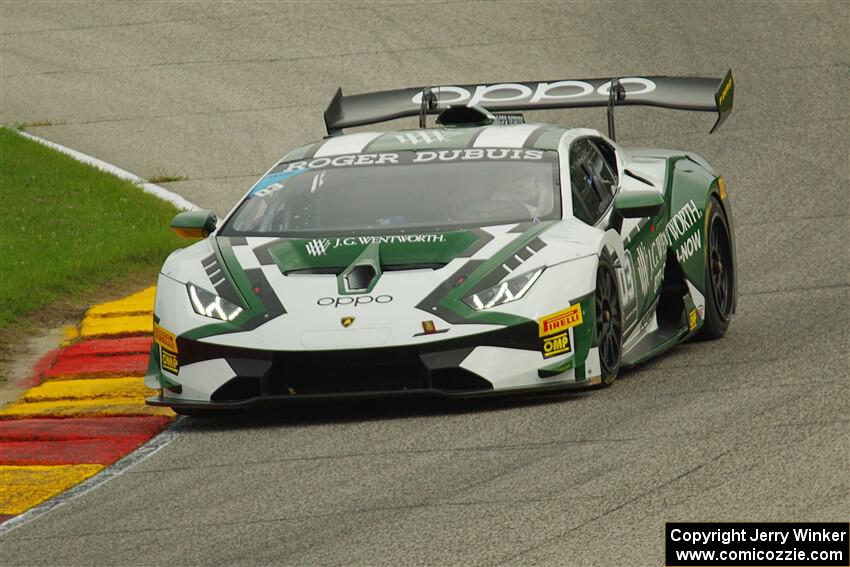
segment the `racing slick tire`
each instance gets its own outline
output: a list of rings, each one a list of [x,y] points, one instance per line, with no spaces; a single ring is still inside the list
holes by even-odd
[[[596,343],[598,350],[600,363],[601,387],[608,387],[616,380],[620,367],[622,351],[622,311],[618,286],[612,261],[607,253],[603,252],[600,257],[597,269],[595,301],[596,309]]]
[[[707,213],[705,282],[706,281],[706,299],[704,324],[696,336],[696,340],[712,340],[720,338],[724,335],[729,325],[735,301],[735,284],[730,232],[726,215],[715,196],[709,202]]]

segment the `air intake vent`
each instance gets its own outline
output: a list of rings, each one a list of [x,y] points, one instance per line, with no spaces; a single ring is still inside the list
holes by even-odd
[[[370,287],[370,285],[377,274],[376,269],[371,265],[365,264],[354,267],[344,276],[347,290],[352,292],[357,291],[367,291]]]
[[[477,106],[451,106],[440,113],[436,120],[437,124],[444,126],[471,125],[489,125],[496,122],[496,117],[491,113],[485,109]]]

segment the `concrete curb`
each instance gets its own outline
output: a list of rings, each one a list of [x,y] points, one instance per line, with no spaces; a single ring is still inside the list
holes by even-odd
[[[173,204],[179,209],[186,210],[200,210],[200,207],[181,196],[158,185],[149,182],[128,171],[83,153],[26,132],[20,130],[20,134],[29,139],[45,145],[74,158],[79,161],[90,165],[133,183],[138,186],[144,191]]]
[[[0,533],[23,523],[19,516],[35,517],[35,509],[47,511],[55,507],[54,499],[83,482],[90,489],[96,485],[92,478],[97,476],[105,481],[116,474],[113,463],[120,460],[127,466],[139,460],[131,456],[152,441],[172,421],[174,414],[170,410],[146,406],[143,399],[152,393],[143,383],[148,351],[151,344],[152,314],[155,289],[152,287],[123,299],[94,306],[87,311],[80,328],[100,329],[99,334],[78,333],[75,342],[47,354],[34,366],[33,375],[19,384],[28,388],[18,401],[0,409]]]

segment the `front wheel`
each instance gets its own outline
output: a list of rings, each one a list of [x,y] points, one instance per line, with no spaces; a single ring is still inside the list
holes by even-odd
[[[724,212],[715,197],[709,203],[708,211],[705,277],[706,302],[704,323],[696,338],[700,340],[711,340],[723,337],[728,327],[735,302],[735,285],[730,232],[728,223]]]
[[[608,255],[603,253],[600,257],[597,271],[595,300],[596,310],[596,341],[601,367],[602,387],[608,387],[615,381],[619,371],[622,351],[622,312],[617,282],[612,263]]]

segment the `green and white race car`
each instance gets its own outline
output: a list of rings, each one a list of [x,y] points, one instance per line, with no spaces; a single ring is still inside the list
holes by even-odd
[[[715,130],[732,110],[733,84],[731,70],[722,78],[643,77],[431,87],[334,97],[325,115],[329,136],[285,154],[250,190],[220,225],[210,211],[180,213],[171,225],[178,233],[205,239],[170,255],[159,275],[154,316],[154,341],[146,383],[160,392],[147,402],[188,413],[332,396],[382,396],[424,394],[467,396],[612,384],[622,367],[640,363],[688,339],[716,339],[725,333],[736,304],[735,251],[730,204],[724,181],[702,157],[686,151],[623,148],[614,141],[613,108],[630,103],[718,113]],[[609,132],[525,122],[521,110],[608,106]],[[341,129],[419,115],[420,129],[343,134]],[[430,114],[438,114],[436,127],[425,127]]]

